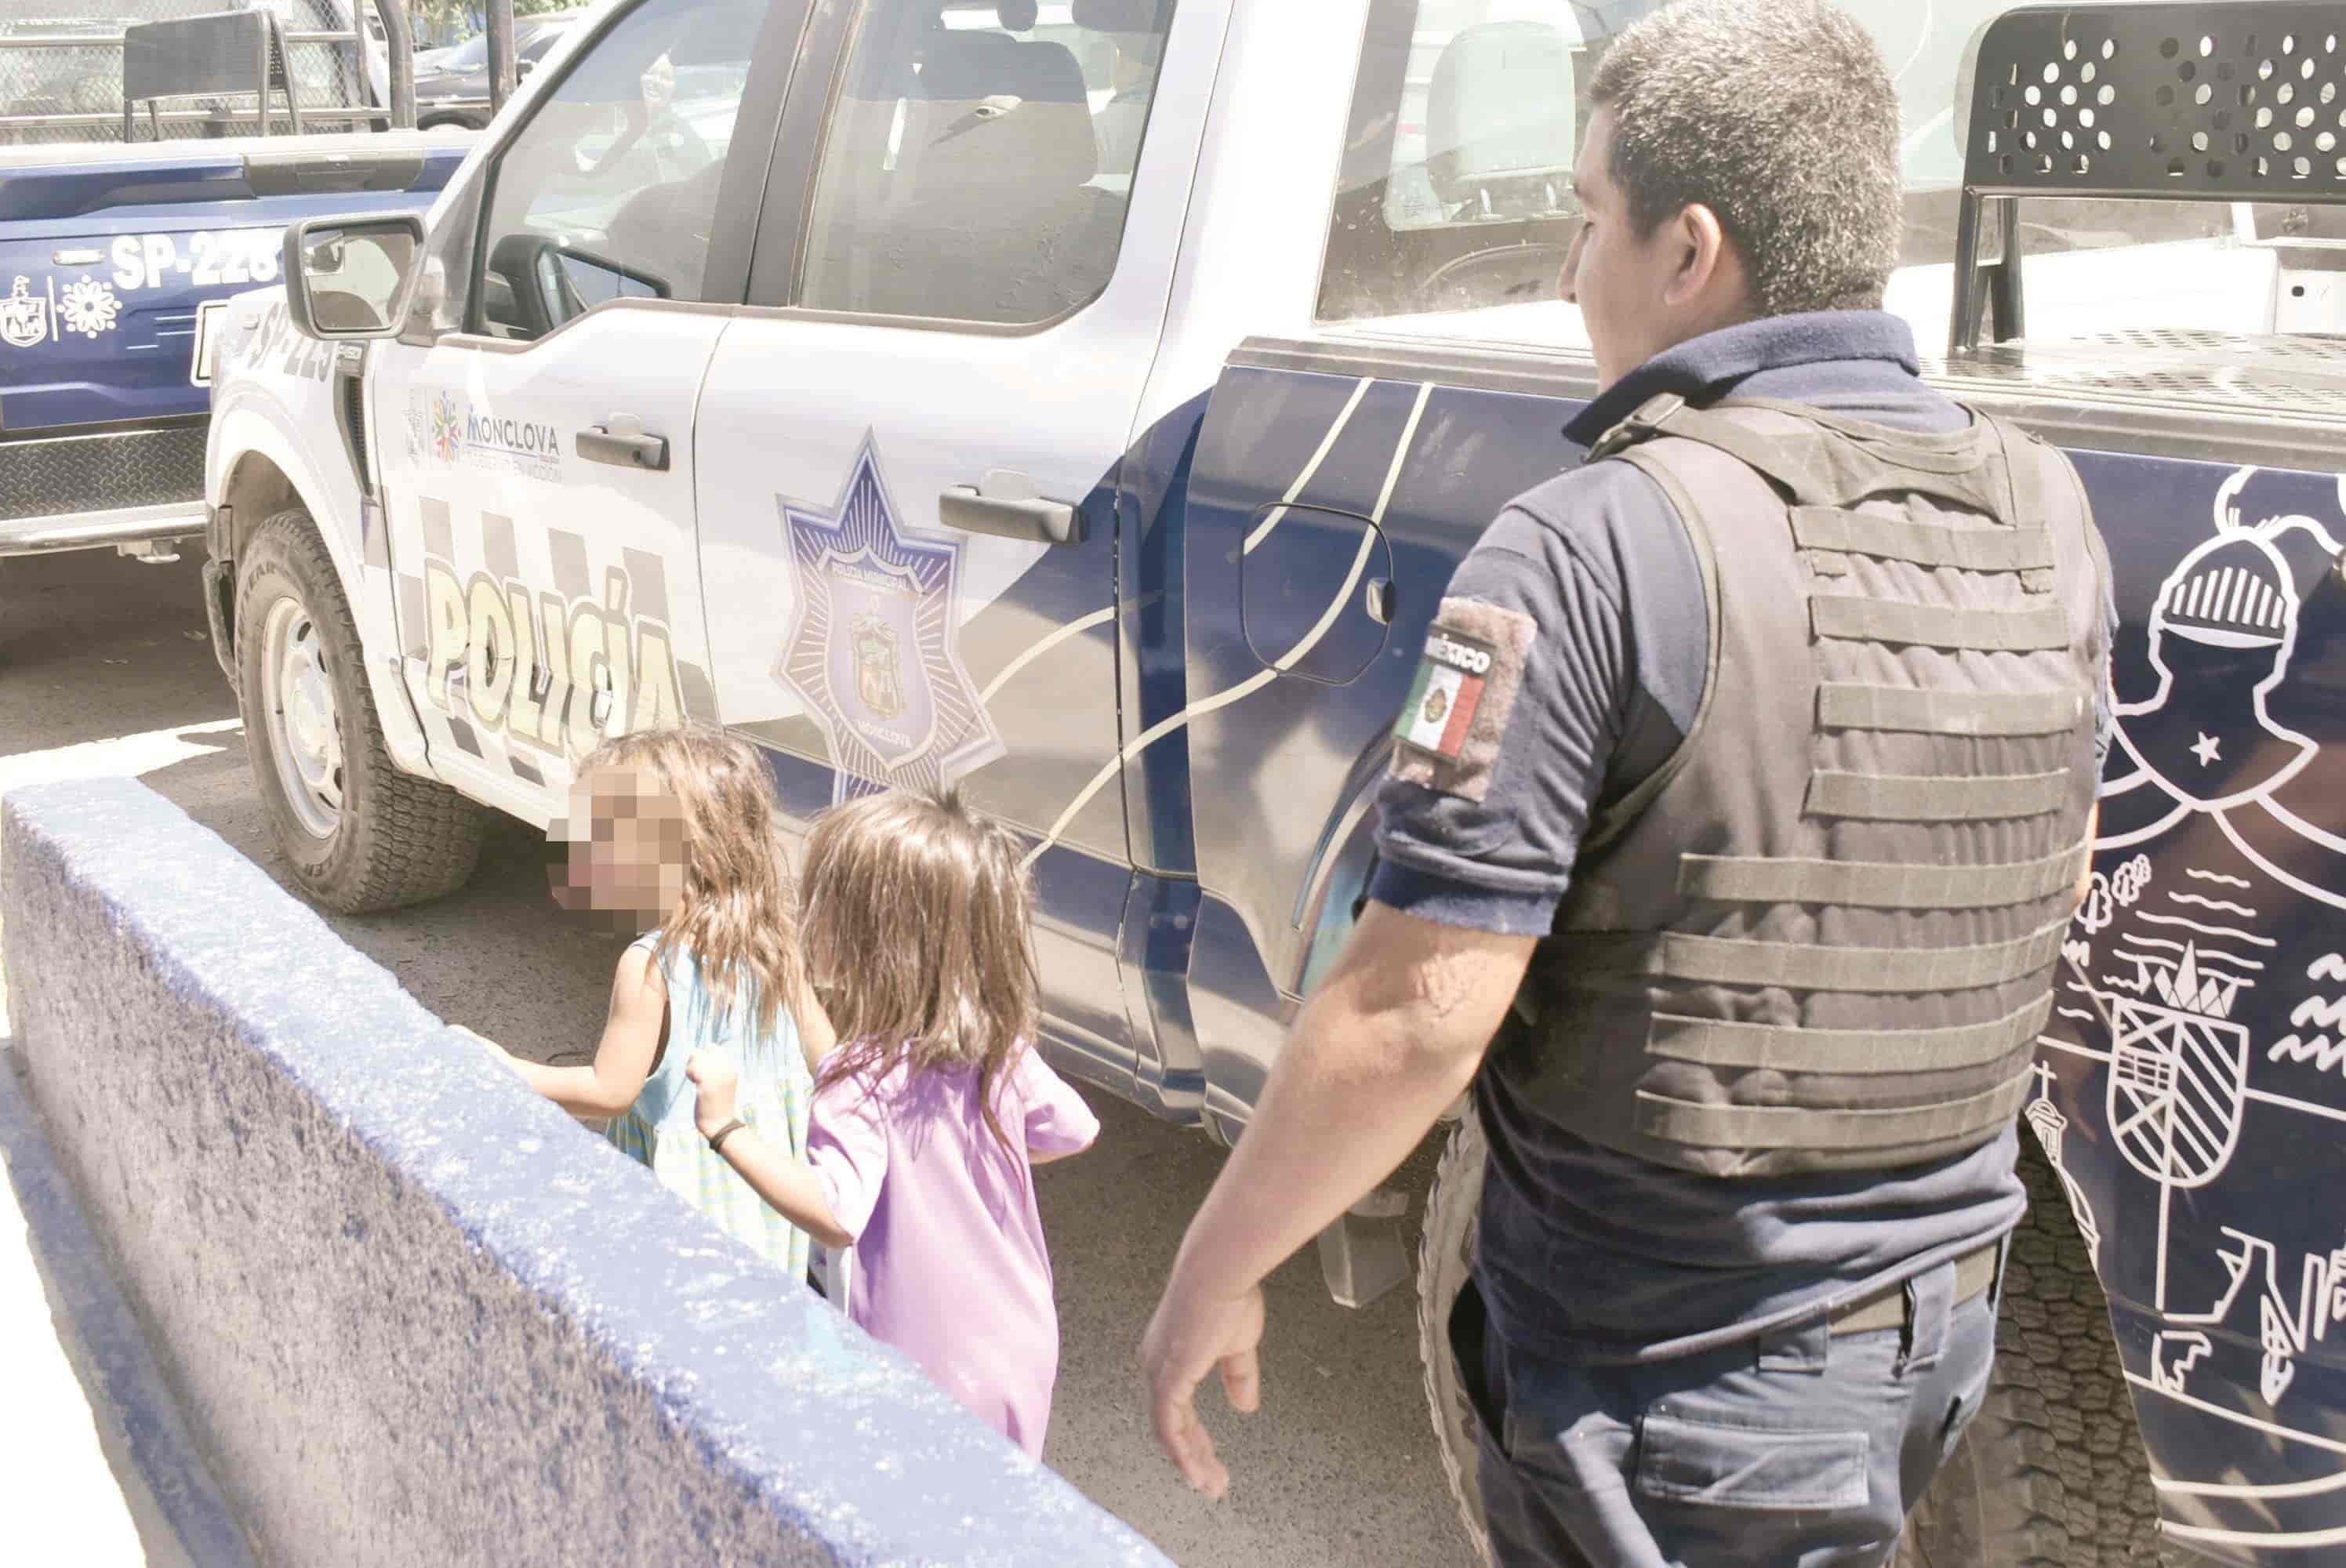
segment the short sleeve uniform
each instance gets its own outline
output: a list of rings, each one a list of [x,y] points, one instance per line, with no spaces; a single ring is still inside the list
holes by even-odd
[[[1377,901],[1421,918],[1502,934],[1547,934],[1590,827],[1671,756],[1695,723],[1708,674],[1708,612],[1691,539],[1667,494],[1641,471],[1617,460],[1575,468],[1511,504],[1456,568],[1435,623],[1469,648],[1447,690],[1477,699],[1471,724],[1445,699],[1402,714],[1396,767],[1379,797]],[[1566,1361],[1629,1360],[1675,1353],[1673,1343],[1782,1312],[1946,1245],[1991,1240],[2015,1223],[2022,1207],[2014,1132],[1950,1161],[1904,1171],[1723,1180],[1656,1166],[1567,1134],[1483,1074],[1474,1098],[1490,1145],[1475,1276],[1497,1334],[1527,1352]],[[1566,433],[1584,444],[1657,392],[1712,397],[1735,389],[1913,429],[1957,429],[1969,415],[1919,381],[1904,324],[1874,312],[1837,312],[1756,322],[1707,336],[1657,358],[1599,400]],[[1421,690],[1444,679],[1430,648]],[[1485,652],[1492,667],[1478,688],[1464,683]],[[1538,962],[1570,963],[1570,948]]]

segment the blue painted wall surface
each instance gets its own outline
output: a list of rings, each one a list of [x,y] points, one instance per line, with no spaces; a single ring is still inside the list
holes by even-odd
[[[250,1548],[169,1390],[136,1313],[110,1272],[100,1243],[25,1093],[14,1047],[0,1035],[0,1182],[12,1188],[56,1319],[70,1328],[59,1336],[89,1399],[88,1414],[103,1445],[114,1444],[114,1471],[149,1562],[188,1561],[198,1568],[256,1568]],[[26,1353],[12,1343],[12,1359]]]
[[[1163,1563],[1163,1556],[989,1430],[786,1275],[726,1237],[435,1018],[229,847],[135,782],[104,780],[18,790],[0,807],[0,938],[14,1029],[63,1160],[108,1243],[246,1527],[276,1560],[349,1563]]]

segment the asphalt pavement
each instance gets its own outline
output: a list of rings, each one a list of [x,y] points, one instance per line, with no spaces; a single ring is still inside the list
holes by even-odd
[[[1046,1461],[1188,1568],[1295,1568],[1338,1563],[1395,1568],[1468,1568],[1474,1560],[1456,1526],[1423,1395],[1410,1285],[1356,1312],[1331,1302],[1308,1250],[1270,1278],[1262,1411],[1240,1418],[1209,1392],[1202,1405],[1234,1477],[1229,1497],[1217,1504],[1188,1493],[1155,1446],[1132,1354],[1182,1229],[1217,1173],[1223,1153],[1202,1135],[1172,1127],[1086,1085],[1104,1131],[1095,1150],[1037,1173],[1056,1277],[1064,1349]],[[0,790],[40,779],[135,774],[282,881],[247,761],[234,701],[206,642],[194,553],[176,565],[148,565],[98,552],[0,561]],[[592,1053],[621,939],[592,931],[552,905],[537,834],[502,819],[467,889],[430,905],[382,916],[329,919],[434,1011],[544,1061],[583,1061]],[[1429,1144],[1396,1176],[1409,1198],[1412,1251],[1436,1150]]]

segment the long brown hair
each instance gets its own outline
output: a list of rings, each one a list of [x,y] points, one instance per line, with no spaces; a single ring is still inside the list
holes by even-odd
[[[630,769],[678,804],[682,818],[683,885],[680,906],[663,923],[655,955],[664,962],[679,946],[692,954],[715,1003],[728,1008],[746,995],[760,1031],[770,1034],[784,1006],[804,1022],[810,995],[799,944],[797,911],[770,776],[760,753],[752,744],[709,726],[694,725],[632,733],[606,740],[582,761],[576,776],[584,784],[604,769]]]
[[[1015,1150],[995,1113],[999,1085],[1035,1029],[1040,981],[1031,943],[1032,892],[1015,833],[973,812],[955,789],[934,789],[870,796],[834,809],[819,819],[808,840],[804,878],[808,962],[829,982],[824,1000],[842,1044],[823,1064],[820,1080],[826,1084],[854,1075],[874,1083],[901,1065],[914,1071],[974,1068],[983,1115],[993,1135]]]

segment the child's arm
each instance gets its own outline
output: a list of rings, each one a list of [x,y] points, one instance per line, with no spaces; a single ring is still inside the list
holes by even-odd
[[[1088,1148],[1099,1134],[1099,1122],[1079,1095],[1053,1071],[1031,1045],[1024,1050],[1013,1072],[1024,1106],[1023,1129],[1030,1166],[1039,1166],[1063,1159]]]
[[[833,1249],[852,1246],[857,1238],[841,1226],[815,1174],[805,1165],[766,1144],[753,1129],[744,1125],[727,1135],[718,1153],[771,1208],[814,1239]],[[738,1075],[730,1060],[713,1053],[696,1053],[687,1064],[687,1074],[699,1089],[695,1110],[696,1127],[707,1139],[734,1120]]]
[[[590,1118],[614,1118],[627,1110],[641,1092],[663,1038],[668,1000],[664,980],[647,949],[632,945],[622,954],[614,982],[606,1026],[591,1066],[552,1066],[515,1057],[491,1044],[527,1084],[574,1115]]]
[[[803,1057],[811,1074],[820,1077],[823,1061],[836,1046],[836,1031],[829,1017],[816,987],[809,983],[801,985],[802,999],[793,1003],[793,1012]]]

